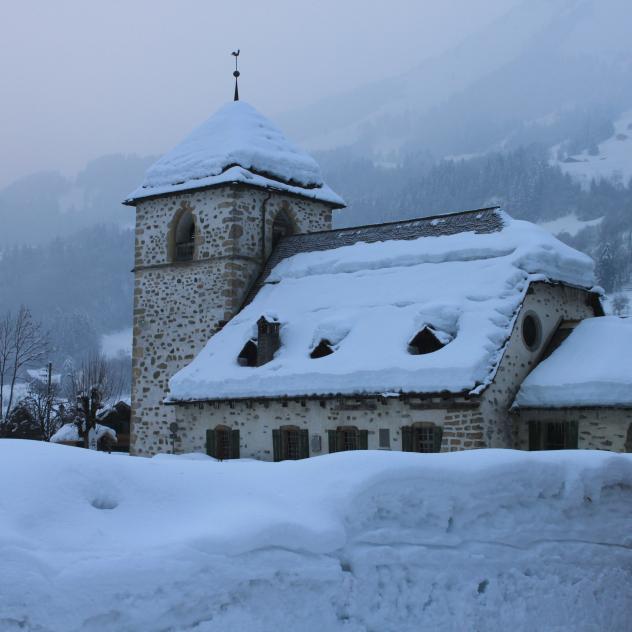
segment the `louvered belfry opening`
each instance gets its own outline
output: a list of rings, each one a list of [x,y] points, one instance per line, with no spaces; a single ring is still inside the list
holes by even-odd
[[[284,211],[280,211],[275,218],[272,227],[272,247],[275,247],[281,239],[294,233],[294,226],[288,214]]]
[[[439,350],[445,346],[437,337],[430,327],[426,326],[417,333],[413,339],[409,342],[408,349],[409,353],[413,355],[419,355],[431,353]]]
[[[188,210],[181,215],[176,225],[174,234],[175,240],[174,260],[180,262],[193,260],[195,248],[195,223],[192,211]]]

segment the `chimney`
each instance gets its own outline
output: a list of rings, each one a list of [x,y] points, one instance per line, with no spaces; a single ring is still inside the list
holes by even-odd
[[[257,358],[257,366],[261,366],[271,361],[275,353],[280,346],[280,323],[275,321],[268,321],[263,315],[257,322],[258,331]]]

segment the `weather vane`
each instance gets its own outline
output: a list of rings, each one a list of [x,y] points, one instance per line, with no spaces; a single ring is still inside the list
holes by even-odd
[[[235,58],[235,71],[232,73],[235,78],[235,82],[234,101],[239,101],[238,83],[238,79],[240,75],[238,68],[238,58],[240,53],[240,49],[231,53]]]

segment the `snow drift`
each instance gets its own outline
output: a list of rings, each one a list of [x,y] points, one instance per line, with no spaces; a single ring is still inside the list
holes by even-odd
[[[632,614],[632,533],[632,457],[601,452],[526,453],[490,450],[428,455],[369,451],[336,454],[295,462],[217,461],[201,456],[146,459],[92,452],[57,445],[0,440],[0,629],[62,632],[183,630],[268,632],[274,630],[328,631],[485,630],[624,630]]]

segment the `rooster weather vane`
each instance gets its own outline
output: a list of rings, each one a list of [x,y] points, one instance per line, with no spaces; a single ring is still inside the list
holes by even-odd
[[[234,101],[239,101],[238,83],[238,79],[240,75],[238,68],[238,58],[240,53],[240,49],[236,49],[238,50],[231,53],[235,58],[235,71],[232,73],[235,78]]]

